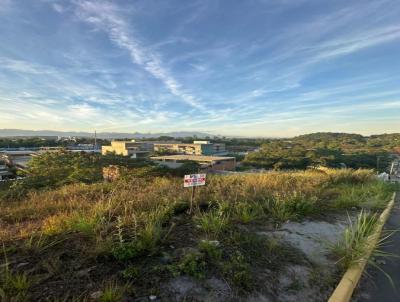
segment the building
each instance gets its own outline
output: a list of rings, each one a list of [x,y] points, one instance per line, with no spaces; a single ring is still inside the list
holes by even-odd
[[[211,143],[208,141],[195,141],[192,143],[154,143],[154,151],[159,152],[168,151],[173,152],[178,154],[197,155],[222,155],[226,152],[225,148],[225,144],[221,144]]]
[[[9,169],[5,161],[4,160],[0,160],[0,181],[8,179],[13,177],[13,174]]]
[[[38,154],[36,151],[28,150],[20,150],[16,151],[4,151],[0,152],[0,159],[4,160],[8,165],[13,166],[18,169],[24,170],[28,167],[28,163],[32,158],[34,156]]]
[[[184,163],[188,161],[193,161],[198,162],[201,166],[202,170],[217,171],[234,170],[236,165],[235,157],[204,156],[194,155],[169,155],[167,156],[159,156],[151,157],[151,160],[161,165],[164,165],[171,168],[176,168],[180,167]]]
[[[28,150],[19,150],[17,151],[1,151],[0,154],[0,159],[4,160],[7,164],[14,167],[18,169],[26,169],[29,161],[33,158],[32,157],[38,154],[36,151]]]
[[[132,158],[144,158],[148,157],[153,150],[153,144],[148,142],[137,142],[134,140],[130,141],[112,141],[110,146],[102,146],[102,154],[105,155],[108,153],[114,153],[118,155],[128,156]]]

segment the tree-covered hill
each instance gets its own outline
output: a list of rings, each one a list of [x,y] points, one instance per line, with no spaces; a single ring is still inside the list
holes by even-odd
[[[248,153],[243,163],[248,166],[279,169],[303,169],[309,166],[318,166],[337,167],[344,166],[355,168],[377,168],[382,171],[387,167],[393,153],[399,153],[400,149],[400,134],[391,134],[375,135],[367,137],[358,134],[336,133],[321,133],[303,135],[289,139],[269,140],[262,145],[259,152]]]

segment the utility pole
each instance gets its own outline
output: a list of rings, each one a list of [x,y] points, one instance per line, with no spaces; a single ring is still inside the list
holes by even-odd
[[[97,149],[97,132],[95,129],[94,143],[94,149]]]
[[[390,175],[394,174],[394,170],[395,162],[393,161],[391,165],[390,174],[389,172]]]
[[[378,155],[377,158],[377,174],[379,174],[380,160],[381,157],[383,157]]]

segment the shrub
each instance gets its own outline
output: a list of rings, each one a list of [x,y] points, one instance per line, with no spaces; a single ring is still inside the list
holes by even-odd
[[[139,271],[136,267],[132,266],[129,267],[122,271],[122,276],[126,279],[136,279],[141,276],[140,275]]]
[[[222,256],[222,251],[220,247],[219,248],[220,244],[218,241],[202,240],[199,244],[199,250],[203,253],[204,253],[207,259],[211,261],[216,262],[220,260]]]
[[[194,277],[198,279],[204,279],[205,277],[206,265],[205,257],[203,253],[199,252],[191,252],[184,255],[178,266],[179,271],[188,275]]]
[[[253,280],[252,278],[249,264],[246,262],[244,256],[237,250],[230,258],[228,262],[224,263],[224,273],[229,280],[231,280],[233,284],[239,288],[244,291],[250,291],[253,286]]]

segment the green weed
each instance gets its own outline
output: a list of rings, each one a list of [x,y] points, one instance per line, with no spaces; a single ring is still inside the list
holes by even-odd
[[[120,287],[116,282],[111,282],[106,285],[99,299],[100,302],[118,302],[122,301],[123,298],[124,288]]]
[[[33,233],[28,239],[24,241],[25,248],[29,251],[34,251],[38,253],[44,252],[44,251],[52,248],[66,240],[65,238],[53,238],[46,235],[42,232],[38,232],[40,233]]]
[[[391,197],[396,188],[394,185],[386,183],[379,181],[372,181],[362,185],[356,186],[348,184],[343,184],[336,189],[339,195],[333,202],[333,207],[338,208],[342,208],[361,207],[371,209],[380,209],[384,208]]]
[[[250,291],[253,287],[253,280],[252,275],[250,269],[250,265],[246,261],[244,257],[241,252],[237,251],[230,257],[229,261],[225,262],[223,268],[224,273],[227,278],[237,287],[241,290],[246,291]]]
[[[136,267],[132,266],[129,267],[122,271],[122,276],[126,279],[136,279],[141,276],[140,275],[139,271]]]
[[[354,223],[349,219],[350,224],[348,228],[346,228],[341,239],[337,243],[332,246],[332,253],[338,257],[338,262],[340,266],[346,269],[355,264],[360,262],[365,256],[367,246],[368,238],[373,232],[375,230],[378,220],[378,214],[371,214],[364,211],[361,211],[357,218],[356,222]]]
[[[198,214],[195,218],[200,227],[209,237],[213,237],[217,238],[220,233],[221,233],[228,228],[229,224],[229,220],[227,215],[222,213],[217,210],[213,209],[208,212]]]
[[[184,273],[190,276],[194,277],[198,279],[203,279],[205,278],[206,270],[206,265],[205,256],[203,253],[199,252],[191,252],[186,254],[185,254],[180,262],[177,266],[178,270],[182,273]]]
[[[159,241],[161,239],[162,229],[159,223],[148,221],[145,226],[139,233],[136,238],[132,241],[124,242],[120,242],[113,248],[112,252],[114,256],[117,260],[123,261],[131,259],[138,256],[153,252],[156,248]]]
[[[28,298],[28,290],[31,284],[31,283],[26,273],[16,273],[11,271],[9,267],[9,263],[5,252],[5,248],[3,244],[3,248],[5,263],[4,268],[2,273],[0,276],[0,301],[11,301],[9,302],[17,301],[26,301]]]
[[[220,243],[218,241],[202,240],[199,244],[199,248],[200,252],[204,253],[208,261],[217,262],[221,260],[222,256],[222,251],[220,247]]]
[[[264,210],[262,204],[255,202],[239,202],[234,205],[233,212],[233,218],[236,219],[245,224],[257,219],[261,218],[265,216]]]

